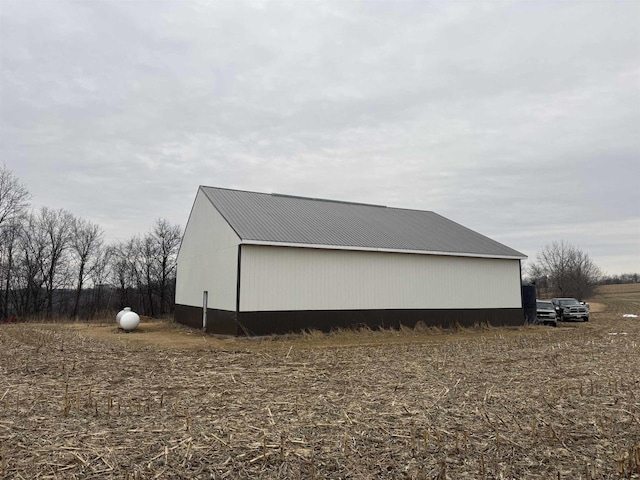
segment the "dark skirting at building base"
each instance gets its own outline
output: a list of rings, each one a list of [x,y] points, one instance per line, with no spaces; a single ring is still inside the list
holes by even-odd
[[[239,312],[211,309],[207,309],[207,333],[244,336],[276,334],[316,329],[327,332],[337,328],[350,328],[364,326],[374,329],[379,328],[399,328],[401,325],[412,328],[420,322],[428,326],[436,326],[447,328],[458,326],[469,327],[478,324],[488,324],[494,326],[520,326],[524,324],[523,308],[502,308],[500,309],[415,309],[355,310],[297,311],[267,311]],[[202,329],[202,307],[176,305],[175,318],[177,322],[196,328]]]
[[[207,325],[206,332],[224,335],[242,335],[242,333],[238,333],[238,326],[236,320],[236,312],[216,309],[207,309]],[[177,322],[197,329],[202,329],[203,325],[203,311],[202,307],[197,307],[182,305],[176,305],[175,310],[174,317]]]

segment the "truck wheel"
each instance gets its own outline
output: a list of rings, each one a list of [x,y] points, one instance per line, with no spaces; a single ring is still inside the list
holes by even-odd
[[[584,322],[588,322],[589,321],[589,317],[588,316],[584,318]]]

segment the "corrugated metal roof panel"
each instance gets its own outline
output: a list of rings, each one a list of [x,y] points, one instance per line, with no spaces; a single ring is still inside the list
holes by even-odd
[[[452,254],[524,258],[523,254],[489,238],[432,212],[392,208],[382,206],[234,190],[203,186],[201,189],[242,240],[273,243],[328,246],[337,247],[408,251],[438,252]]]

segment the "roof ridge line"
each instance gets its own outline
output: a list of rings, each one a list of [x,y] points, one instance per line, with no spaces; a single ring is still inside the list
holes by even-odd
[[[299,199],[305,200],[327,202],[331,203],[348,204],[353,205],[368,206],[382,208],[390,208],[384,205],[366,203],[340,200],[328,199],[313,197],[307,197],[303,196],[286,194],[276,193],[272,193],[269,195],[276,197],[281,197]]]
[[[275,197],[281,197],[314,201],[318,201],[334,203],[358,205],[385,208],[392,208],[385,205],[351,201],[330,199],[321,198],[279,193],[274,192],[268,193],[248,190],[220,187],[204,185],[200,185],[200,187],[221,190],[262,195],[267,195]]]

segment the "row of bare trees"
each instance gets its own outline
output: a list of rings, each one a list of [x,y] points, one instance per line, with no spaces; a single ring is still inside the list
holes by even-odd
[[[175,284],[176,257],[181,237],[181,228],[163,219],[157,219],[149,232],[110,245],[105,242],[103,229],[97,224],[75,216],[66,210],[43,207],[36,209],[30,208],[30,195],[27,189],[9,169],[0,166],[0,288],[0,319],[15,316],[38,316],[42,317],[65,316],[87,318],[104,314],[128,305],[141,314],[159,316],[172,312]]]
[[[181,228],[177,225],[173,225],[163,219],[157,219],[151,231],[142,236],[135,236],[123,242],[116,243],[108,249],[109,255],[108,269],[110,275],[109,282],[117,291],[117,303],[122,306],[128,305],[139,311],[151,316],[160,316],[173,311],[175,292],[176,258],[182,235]]]
[[[640,273],[629,273],[606,275],[599,280],[599,284],[605,285],[612,284],[635,284],[640,283]]]

